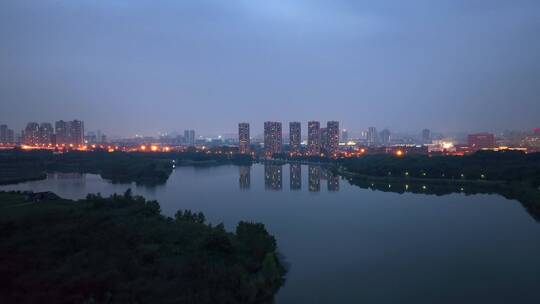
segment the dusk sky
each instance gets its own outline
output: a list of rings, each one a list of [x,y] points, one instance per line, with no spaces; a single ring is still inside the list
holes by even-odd
[[[540,0],[450,0],[446,1],[426,0],[392,1],[326,0],[1,0],[0,5],[0,123],[6,123],[18,131],[29,121],[84,120],[87,130],[101,130],[112,136],[178,131],[189,128],[208,135],[236,132],[238,121],[251,122],[253,135],[261,132],[264,120],[288,122],[314,120],[340,120],[342,127],[356,131],[372,126],[396,131],[417,133],[425,127],[438,131],[495,131],[540,127]]]

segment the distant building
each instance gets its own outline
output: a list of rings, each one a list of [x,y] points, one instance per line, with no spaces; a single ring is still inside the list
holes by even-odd
[[[55,123],[55,141],[56,145],[69,145],[78,146],[84,144],[84,134],[85,136],[84,127],[84,122],[79,120],[67,121],[60,120]]]
[[[330,153],[329,144],[328,129],[326,128],[321,128],[319,129],[320,137],[320,152],[326,154]]]
[[[368,146],[377,146],[379,143],[377,129],[374,127],[369,127],[367,133],[367,142]]]
[[[184,133],[184,143],[189,146],[194,146],[195,144],[195,131],[193,130],[185,130]]]
[[[64,145],[69,144],[69,135],[68,137],[69,131],[68,122],[62,120],[55,122],[55,130],[56,144],[59,145]]]
[[[264,145],[265,153],[269,156],[273,155],[272,154],[281,152],[282,148],[282,126],[281,122],[274,122],[268,121],[264,123]]]
[[[432,143],[431,132],[429,129],[423,129],[422,132],[422,143],[425,144],[430,144]]]
[[[390,144],[391,137],[391,133],[388,129],[384,129],[384,130],[380,132],[380,143],[384,146],[386,146]]]
[[[15,140],[14,136],[14,132],[11,128],[10,130],[7,125],[0,125],[0,144],[14,144]]]
[[[29,122],[24,130],[24,138],[23,140],[24,144],[29,145],[36,146],[40,144],[40,135],[39,124],[35,122]]]
[[[250,149],[250,127],[249,123],[239,123],[238,129],[239,147],[239,151],[241,154],[245,154],[249,153]]]
[[[348,142],[349,138],[348,132],[347,129],[343,129],[341,132],[341,141],[345,143]]]
[[[42,123],[39,128],[39,132],[40,142],[41,145],[49,145],[53,144],[54,133],[54,129],[50,123]]]
[[[290,152],[293,153],[300,153],[301,145],[301,123],[299,122],[290,122],[289,127],[289,144]]]
[[[472,134],[468,135],[468,145],[471,149],[475,150],[482,149],[487,149],[494,148],[495,146],[495,137],[493,134],[489,133],[478,133],[476,134]]]
[[[309,121],[308,124],[308,152],[313,155],[320,154],[321,146],[320,142],[321,138],[320,129],[320,123],[317,121]]]
[[[339,149],[339,141],[340,137],[339,126],[339,122],[337,121],[331,121],[327,122],[327,152],[333,154],[333,153],[337,153]]]
[[[75,146],[83,145],[84,143],[84,121],[74,120],[68,123],[69,129],[69,143],[74,145]]]

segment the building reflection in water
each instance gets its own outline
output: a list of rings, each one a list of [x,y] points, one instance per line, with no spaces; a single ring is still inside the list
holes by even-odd
[[[250,189],[251,183],[251,166],[239,166],[239,176],[240,174],[239,181],[240,189],[245,190]]]
[[[268,163],[264,165],[265,181],[265,188],[269,190],[279,191],[282,190],[282,165],[270,164],[269,165]]]
[[[302,185],[301,166],[300,164],[290,164],[290,190],[301,190]]]
[[[320,190],[321,169],[321,167],[317,165],[309,165],[308,168],[308,173],[309,191],[312,192],[319,192]]]
[[[339,176],[334,172],[328,170],[327,173],[327,188],[329,192],[335,192],[339,191]]]
[[[53,172],[55,173],[49,173],[47,178],[59,180],[58,181],[58,186],[62,188],[69,188],[74,186],[81,187],[85,186],[86,182],[86,179],[85,179],[83,174],[79,173],[71,173]]]

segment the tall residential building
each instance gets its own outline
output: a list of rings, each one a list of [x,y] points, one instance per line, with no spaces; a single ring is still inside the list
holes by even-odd
[[[0,144],[2,144],[7,143],[6,137],[7,139],[7,134],[8,126],[6,125],[0,125]]]
[[[76,146],[84,144],[84,122],[79,120],[67,121],[60,120],[55,123],[55,139],[57,145],[72,145]]]
[[[11,128],[10,130],[7,125],[0,125],[0,144],[14,144],[15,142],[14,136],[14,132]]]
[[[422,132],[422,143],[425,144],[431,144],[432,142],[431,135],[431,131],[428,129],[423,129]]]
[[[384,129],[384,130],[380,132],[380,143],[384,146],[388,146],[390,143],[391,137],[391,133],[388,129]]]
[[[39,124],[35,122],[29,122],[24,130],[24,138],[23,140],[25,145],[39,145],[40,143],[40,139]]]
[[[339,122],[337,121],[330,121],[328,122],[327,123],[327,148],[328,153],[337,153],[339,149],[339,141],[340,137],[339,126]]]
[[[369,127],[367,133],[367,140],[368,146],[377,146],[379,143],[377,129],[374,127]]]
[[[345,143],[348,142],[349,138],[348,132],[347,129],[343,129],[341,133],[341,141]]]
[[[54,131],[52,125],[49,123],[42,123],[39,128],[39,132],[40,142],[41,145],[49,145],[53,143]]]
[[[74,120],[69,123],[69,136],[70,144],[73,144],[74,146],[83,145],[84,143],[84,121]]]
[[[250,149],[250,127],[249,123],[239,123],[238,129],[239,145],[239,152],[243,154],[245,154],[249,153]]]
[[[289,140],[290,152],[293,153],[300,153],[301,145],[301,123],[299,122],[290,122],[289,127],[290,127],[289,132]]]
[[[185,130],[184,133],[184,141],[186,145],[191,146],[195,145],[195,131],[193,130]]]
[[[329,140],[328,135],[327,128],[321,128],[319,129],[320,139],[320,152],[325,154],[330,152],[329,149]]]
[[[281,122],[274,122],[268,121],[264,123],[264,146],[265,152],[269,157],[274,153],[279,153],[282,149],[282,126]]]
[[[317,121],[309,121],[308,124],[308,152],[313,155],[321,153],[320,152],[321,147],[320,142],[321,138],[320,133],[320,123]]]
[[[56,144],[58,145],[62,145],[69,144],[68,127],[68,122],[62,120],[55,122],[55,128]]]

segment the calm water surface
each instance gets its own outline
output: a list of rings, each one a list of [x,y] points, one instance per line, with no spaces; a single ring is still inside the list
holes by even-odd
[[[291,265],[286,284],[277,295],[277,303],[539,303],[537,290],[540,282],[540,226],[517,201],[508,200],[498,195],[480,195],[466,196],[462,194],[439,196],[406,193],[400,194],[375,191],[354,186],[316,166],[282,165],[257,165],[250,166],[178,167],[165,185],[152,188],[132,185],[115,185],[103,180],[98,175],[51,174],[47,180],[1,187],[0,190],[14,189],[40,191],[53,191],[63,197],[76,199],[85,197],[87,193],[119,194],[131,187],[135,193],[160,202],[164,214],[172,216],[179,208],[203,211],[211,223],[223,223],[232,231],[239,220],[263,222],[269,231],[276,236],[280,250]]]

